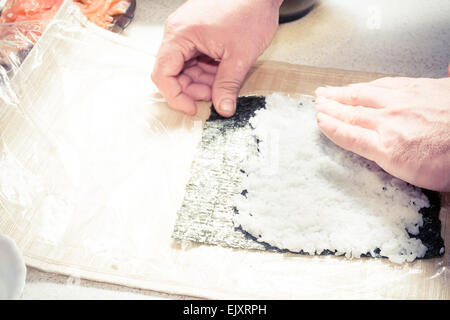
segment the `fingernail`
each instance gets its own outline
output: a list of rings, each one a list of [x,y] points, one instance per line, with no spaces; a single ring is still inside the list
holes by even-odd
[[[234,113],[234,108],[235,110],[234,103],[231,99],[224,99],[220,104],[219,109],[224,113],[229,114]]]

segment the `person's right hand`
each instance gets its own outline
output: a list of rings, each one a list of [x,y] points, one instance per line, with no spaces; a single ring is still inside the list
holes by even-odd
[[[229,0],[225,1],[189,0],[174,12],[167,20],[165,28],[163,41],[158,52],[152,75],[152,79],[167,101],[169,106],[190,115],[197,114],[196,100],[212,100],[217,112],[223,116],[229,117],[234,114],[236,107],[236,100],[241,86],[251,66],[269,45],[277,29],[279,9],[282,0]]]
[[[426,78],[388,77],[365,83],[352,84],[346,87],[334,87],[318,88],[316,92],[317,98],[315,104],[318,113],[317,118],[318,124],[323,133],[338,145],[377,163],[383,169],[394,176],[414,185],[433,190],[446,192],[450,191],[450,78],[434,79]]]

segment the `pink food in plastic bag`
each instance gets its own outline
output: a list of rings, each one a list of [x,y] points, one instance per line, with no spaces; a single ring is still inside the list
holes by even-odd
[[[64,0],[9,0],[6,4],[0,18],[0,23],[9,23],[22,21],[43,20],[48,20],[52,18]],[[114,16],[126,13],[126,12],[129,7],[131,0],[73,0],[90,21],[104,28],[108,28],[113,24]]]

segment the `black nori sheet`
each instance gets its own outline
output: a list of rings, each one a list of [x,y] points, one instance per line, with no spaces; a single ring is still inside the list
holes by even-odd
[[[234,207],[229,212],[228,221],[223,220],[216,225],[213,220],[218,220],[212,211],[209,216],[203,216],[201,220],[194,221],[193,225],[197,226],[201,232],[203,222],[209,227],[209,232],[214,233],[214,228],[223,228],[225,235],[231,232],[235,232],[230,238],[236,238],[236,241],[228,239],[224,241],[213,236],[204,235],[199,238],[195,234],[198,230],[192,229],[189,220],[194,217],[189,217],[187,208],[192,207],[191,203],[197,200],[195,195],[187,193],[183,205],[178,214],[177,222],[174,230],[173,237],[180,240],[186,240],[250,249],[260,249],[280,252],[309,255],[305,251],[293,252],[287,249],[280,249],[269,244],[258,240],[258,236],[253,235],[242,229],[242,226],[237,227],[233,226],[231,231],[232,218],[230,214],[239,214],[238,210]],[[204,136],[199,148],[201,153],[205,153],[212,152],[207,150],[215,140],[214,134],[226,135],[235,130],[246,128],[251,128],[249,122],[250,118],[254,116],[255,111],[265,107],[265,98],[260,96],[252,96],[248,97],[239,97],[237,103],[237,110],[235,115],[230,118],[225,118],[219,115],[212,106],[211,114],[205,125]],[[444,242],[441,236],[441,223],[439,219],[440,205],[440,197],[439,193],[433,191],[421,189],[428,198],[430,203],[430,207],[420,209],[423,219],[423,226],[419,228],[419,235],[408,234],[411,238],[419,238],[428,250],[423,258],[429,258],[438,257],[443,255]],[[335,251],[325,250],[320,255],[334,255]],[[194,161],[193,169],[202,170]],[[372,257],[371,252],[360,256],[365,257]],[[248,190],[241,190],[240,193],[245,195]],[[255,137],[256,141],[256,149],[259,141],[257,137]],[[377,253],[381,250],[377,248],[373,251]],[[236,168],[238,171],[243,172],[241,168]],[[214,169],[216,175],[219,168]],[[240,163],[233,163],[238,167]],[[215,131],[210,132],[213,127]],[[382,257],[379,254],[375,257]],[[194,206],[198,208],[198,203]],[[193,184],[192,178],[190,183]]]
[[[441,223],[439,218],[440,208],[441,208],[440,201],[440,195],[438,192],[422,189],[422,190],[429,200],[431,206],[426,208],[421,208],[418,212],[422,214],[423,222],[423,226],[419,228],[419,235],[413,235],[409,233],[410,237],[420,239],[427,248],[428,249],[424,257],[425,258],[431,258],[444,255],[443,249],[441,253],[441,248],[444,248],[444,241],[441,235]]]
[[[220,122],[222,127],[221,131],[240,128],[244,127],[248,124],[250,119],[254,116],[256,111],[260,109],[265,108],[265,97],[261,96],[251,96],[247,97],[239,97],[237,101],[237,108],[236,112],[233,117],[229,118],[225,118],[218,114],[213,105],[211,108],[211,112],[210,116],[206,122],[211,122],[215,121]]]

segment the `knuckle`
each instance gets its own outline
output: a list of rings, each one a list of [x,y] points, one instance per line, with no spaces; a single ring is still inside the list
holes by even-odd
[[[390,133],[392,134],[386,134],[383,136],[381,144],[383,152],[389,160],[393,164],[403,163],[408,160],[412,149],[415,145],[415,142],[407,140],[407,137],[405,137],[401,134],[396,134]]]
[[[358,99],[359,99],[361,90],[360,87],[355,86],[351,86],[353,87],[350,87],[350,97],[349,97],[351,102],[353,103],[357,103]]]
[[[358,106],[354,107],[353,111],[351,114],[349,121],[350,124],[355,125],[356,125],[360,124],[361,120],[362,107]]]
[[[357,125],[357,121],[358,123],[356,115],[353,113],[351,113],[348,117],[348,118],[347,122],[351,125]]]
[[[203,73],[201,69],[199,67],[195,66],[194,67],[190,67],[184,70],[183,73],[190,77],[194,80],[198,80],[202,74]]]
[[[357,153],[361,155],[361,153],[365,153],[367,148],[366,147],[364,141],[362,141],[360,137],[355,135],[351,135],[346,138],[349,150]]]
[[[389,153],[390,150],[392,150],[393,146],[397,145],[396,144],[396,142],[394,138],[393,137],[389,137],[383,136],[381,144],[382,148],[387,152],[385,153]]]
[[[157,85],[159,84],[159,80],[160,78],[156,72],[154,70],[151,74],[151,79],[154,84]]]
[[[155,71],[154,70],[151,74],[151,80],[154,82],[158,81],[157,80],[157,75]]]
[[[169,16],[169,17],[165,22],[164,27],[164,31],[165,39],[168,40],[184,35],[191,33],[192,31],[193,26],[190,24],[186,22],[181,20],[177,17],[173,16]]]
[[[387,108],[383,110],[382,111],[387,118],[391,118],[398,117],[400,114],[401,116],[402,110],[399,108]]]
[[[350,146],[356,146],[358,143],[359,142],[357,137],[352,135],[350,136],[349,137],[348,135],[347,140]]]
[[[241,85],[241,83],[239,80],[235,79],[223,79],[217,81],[217,87],[221,89],[232,93],[236,93],[240,89]]]
[[[353,148],[358,145],[359,141],[359,139],[356,135],[352,134],[351,134],[340,127],[337,127],[335,131],[335,135],[337,136],[341,136],[346,142],[346,144],[348,147],[349,148]]]
[[[162,66],[164,66],[164,62],[162,59],[158,59],[160,60],[157,60],[151,73],[151,77],[152,81],[157,81],[155,82],[161,81],[161,80],[163,77],[163,73]]]
[[[166,20],[164,26],[164,28],[167,33],[171,33],[178,29],[179,25],[179,23],[177,23],[175,18],[173,14],[171,14]]]

